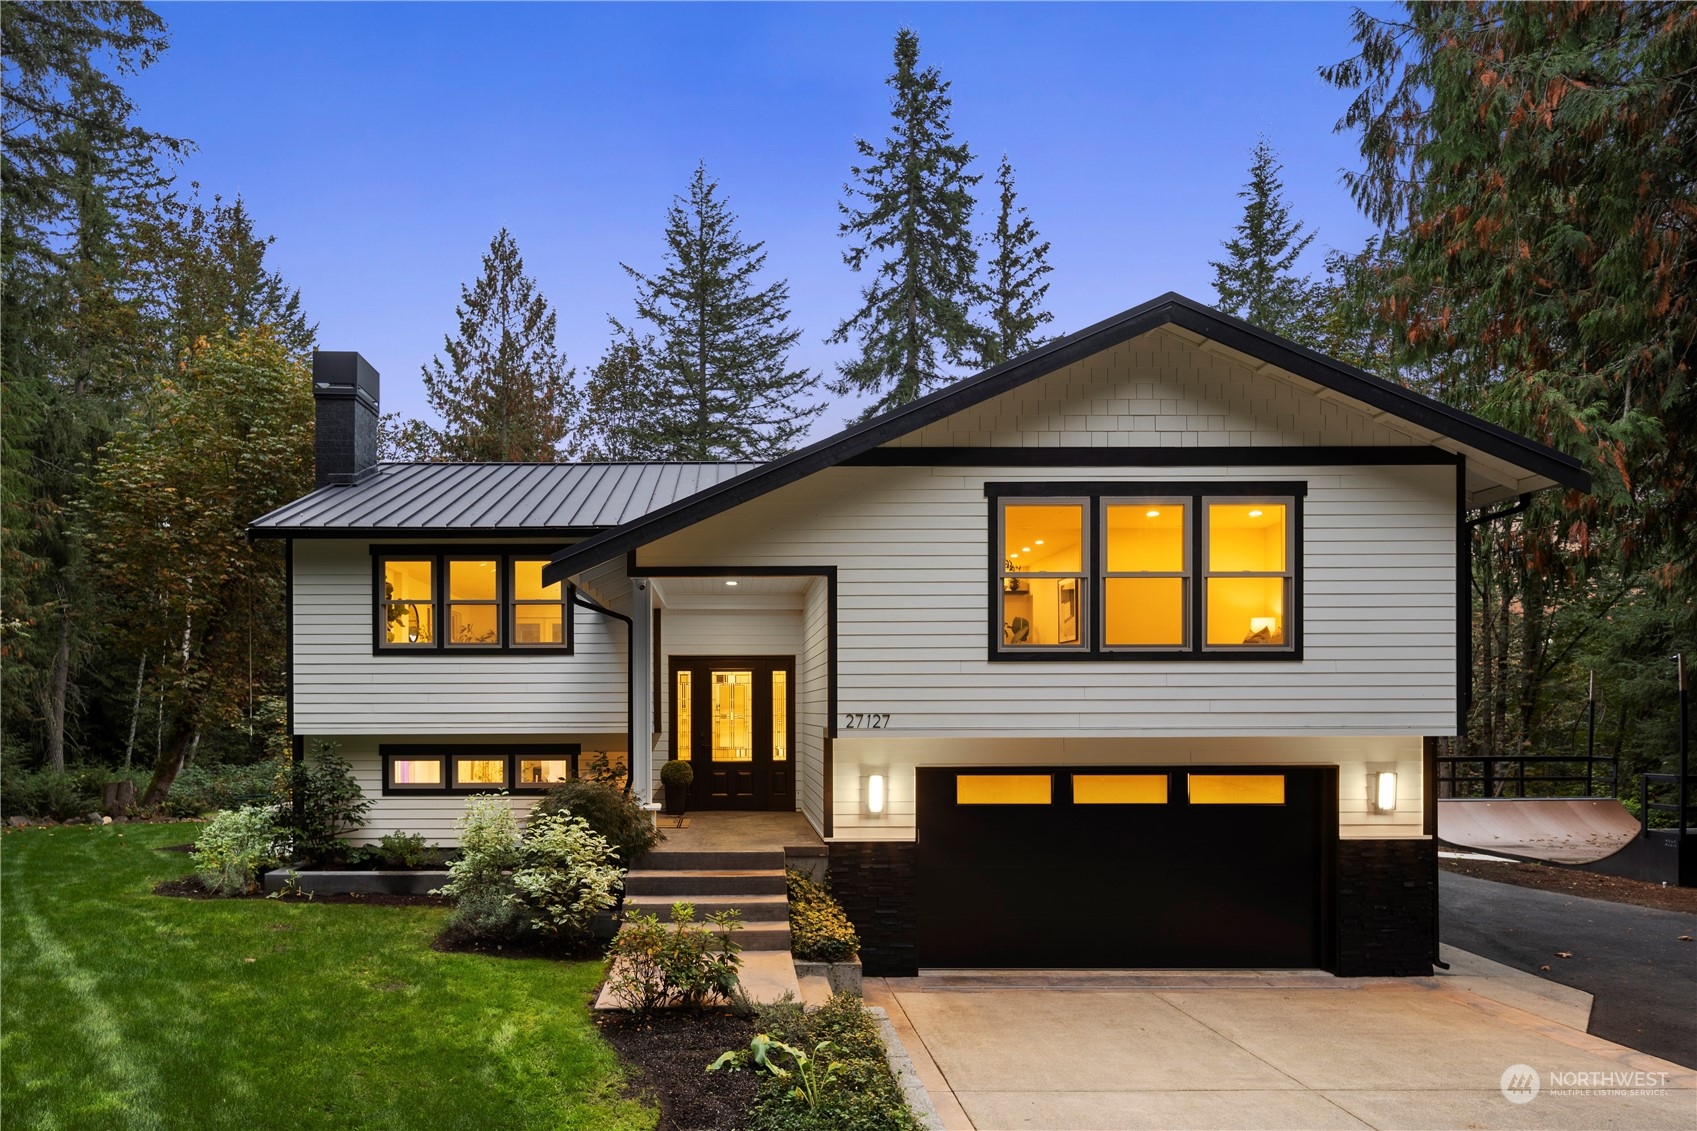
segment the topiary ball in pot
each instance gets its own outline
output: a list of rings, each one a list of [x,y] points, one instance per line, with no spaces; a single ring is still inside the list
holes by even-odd
[[[665,812],[672,815],[682,815],[687,809],[690,788],[693,782],[693,768],[689,762],[680,760],[672,760],[663,764],[661,772],[661,780],[665,796]]]

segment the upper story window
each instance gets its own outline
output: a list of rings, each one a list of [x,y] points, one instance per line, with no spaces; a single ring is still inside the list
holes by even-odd
[[[549,557],[545,552],[482,552],[419,553],[410,549],[375,548],[376,648],[381,651],[494,651],[525,650],[571,652],[572,610],[569,591],[562,584],[542,585],[541,572]]]
[[[991,484],[996,559],[991,658],[1300,658],[1300,504],[1305,484],[1196,484],[1141,485],[1134,491],[1124,484]]]

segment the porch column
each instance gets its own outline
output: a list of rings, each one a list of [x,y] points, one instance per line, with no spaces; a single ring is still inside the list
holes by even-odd
[[[631,579],[630,614],[632,618],[631,634],[630,697],[632,711],[631,732],[628,738],[633,792],[646,802],[652,799],[653,779],[652,761],[654,704],[652,694],[652,675],[653,651],[652,642],[653,604],[651,583],[645,578]]]

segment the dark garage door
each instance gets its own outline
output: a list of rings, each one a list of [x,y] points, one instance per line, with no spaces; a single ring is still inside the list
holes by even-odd
[[[1337,825],[1336,767],[1183,767],[920,768],[917,772],[918,876],[918,958],[920,967],[1325,968],[1331,964],[1330,866]]]

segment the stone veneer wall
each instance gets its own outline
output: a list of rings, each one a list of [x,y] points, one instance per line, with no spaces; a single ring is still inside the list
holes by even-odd
[[[1430,840],[1374,840],[1340,839],[1337,843],[1336,874],[1336,970],[1339,976],[1430,976],[1433,971],[1437,901],[1436,841]]]
[[[903,977],[917,975],[917,895],[916,844],[912,842],[834,842],[829,845],[830,889],[849,917],[861,939],[861,958],[865,975]]]

